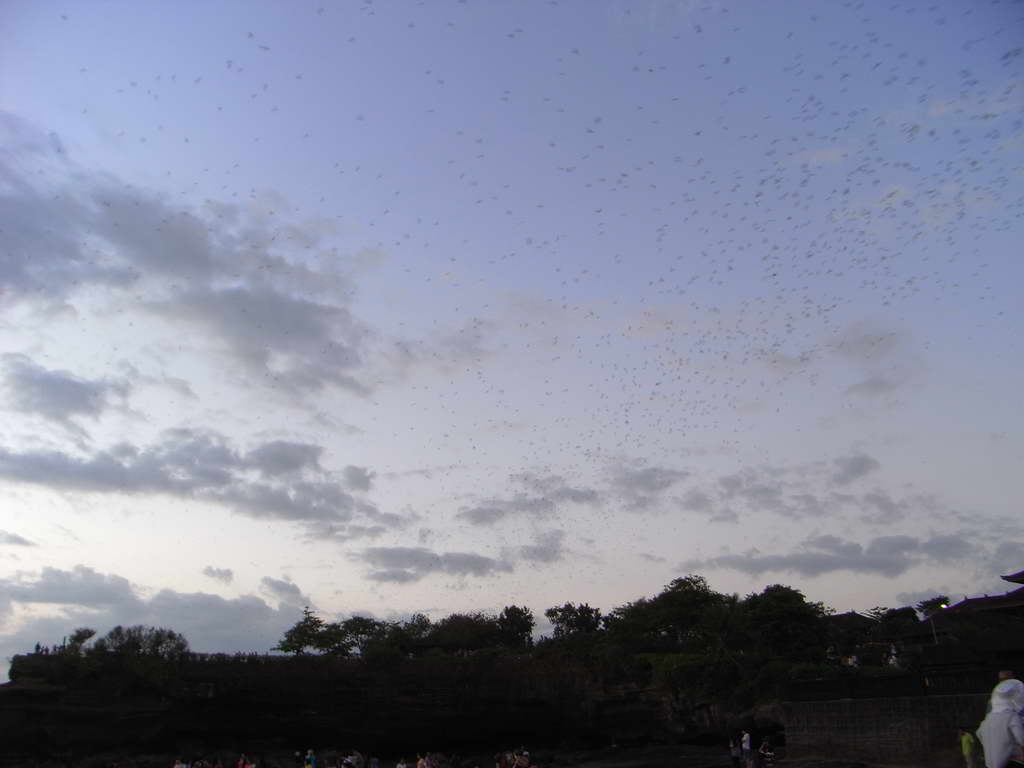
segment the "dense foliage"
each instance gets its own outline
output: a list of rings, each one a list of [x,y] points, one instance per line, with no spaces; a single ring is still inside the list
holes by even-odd
[[[825,675],[858,656],[857,663],[880,669],[893,662],[893,643],[922,624],[912,608],[893,610],[884,607],[838,616],[821,603],[810,601],[796,588],[774,583],[744,597],[716,592],[701,575],[689,575],[672,580],[659,594],[626,603],[605,614],[586,603],[567,602],[544,611],[551,633],[534,642],[535,619],[529,608],[509,605],[499,613],[455,613],[435,621],[420,613],[401,621],[385,621],[361,615],[329,622],[307,606],[298,622],[287,630],[272,651],[294,657],[335,659],[387,668],[433,658],[452,657],[479,660],[513,654],[540,668],[574,669],[595,685],[626,683],[661,688],[680,709],[687,710],[712,702],[735,707],[781,697],[790,681]],[[168,628],[116,627],[100,639],[91,628],[78,629],[59,646],[36,649],[36,656],[56,656],[64,677],[90,678],[116,666],[133,687],[163,687],[174,678],[177,665],[190,656],[186,639]],[[947,598],[941,595],[918,606],[926,616],[941,607]],[[19,671],[31,668],[22,661]]]
[[[533,644],[534,615],[527,607],[507,606],[500,614],[456,613],[434,622],[420,613],[403,622],[386,622],[359,616],[339,622],[327,622],[308,609],[273,650],[298,655],[358,656],[370,660],[413,658],[427,654],[474,654],[484,650],[530,652],[535,662],[579,666],[604,683],[628,682],[661,686],[685,709],[709,699],[747,705],[760,698],[777,698],[794,669],[821,666],[838,653],[825,618],[832,612],[821,603],[808,601],[798,589],[775,584],[743,598],[714,591],[702,576],[690,575],[672,580],[660,593],[624,604],[606,614],[589,604],[568,602],[544,611],[552,633]],[[858,646],[867,638],[849,637],[850,642]]]

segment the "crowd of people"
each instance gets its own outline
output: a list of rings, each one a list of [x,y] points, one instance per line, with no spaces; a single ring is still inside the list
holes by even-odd
[[[304,752],[294,752],[294,768],[381,768],[380,759],[375,756],[365,757],[360,751],[353,749],[347,754],[331,752],[322,760],[312,748]],[[461,761],[457,755],[448,755],[438,752],[418,753],[413,761],[403,756],[395,763],[395,768],[449,768],[460,765]],[[225,762],[221,759],[208,760],[202,758],[191,761],[186,761],[179,758],[173,763],[173,768],[260,768],[255,758],[241,752],[237,760]],[[537,764],[531,760],[529,751],[524,748],[519,748],[497,753],[494,757],[494,768],[540,768]]]
[[[330,753],[326,760],[321,760],[313,749],[308,749],[305,753],[298,751],[294,753],[294,768],[381,768],[379,758],[372,756],[368,759],[356,749],[345,755],[335,753]],[[236,761],[230,761],[226,764],[222,759],[209,760],[200,758],[191,762],[179,759],[175,761],[173,768],[260,768],[255,758],[242,752]],[[440,753],[432,753],[427,755],[417,755],[417,760],[413,763],[401,758],[394,768],[447,768],[448,763]]]

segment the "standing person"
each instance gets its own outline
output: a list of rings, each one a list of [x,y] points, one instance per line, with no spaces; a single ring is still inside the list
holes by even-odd
[[[771,744],[769,737],[765,737],[760,746],[758,752],[758,762],[760,766],[772,766],[774,759],[774,752],[772,751]]]
[[[317,759],[315,754],[312,748],[307,750],[304,762],[304,768],[317,768]]]
[[[742,754],[739,739],[735,734],[729,738],[729,750],[730,758],[733,768],[741,768],[741,758]]]
[[[241,754],[236,764],[236,768],[245,768],[249,763],[246,753],[241,753]]]
[[[753,768],[753,757],[751,745],[751,737],[749,732],[744,729],[741,734],[741,752],[742,758],[745,768]]]
[[[1024,759],[1024,725],[1021,718],[1021,712],[1024,707],[1024,683],[1014,678],[1012,671],[1005,670],[999,672],[999,681],[993,690],[990,698],[989,711],[979,727],[977,733],[983,748],[986,768],[1006,768],[1011,759]]]

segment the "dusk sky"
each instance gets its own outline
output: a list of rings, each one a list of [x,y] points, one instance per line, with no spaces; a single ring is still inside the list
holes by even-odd
[[[197,651],[267,651],[308,604],[328,619],[363,614],[389,619],[526,605],[540,618],[551,605],[586,601],[605,610],[659,590],[675,577],[698,572],[718,591],[743,594],[784,582],[840,611],[1006,590],[998,575],[1024,569],[1024,332],[1024,3],[972,0],[830,2],[618,1],[8,2],[0,4],[0,676],[10,655],[61,639],[72,627],[148,623],[182,631]]]

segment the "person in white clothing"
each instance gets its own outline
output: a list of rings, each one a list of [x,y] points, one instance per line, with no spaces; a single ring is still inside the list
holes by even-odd
[[[741,737],[741,750],[745,768],[752,768],[753,762],[753,756],[751,744],[751,738],[750,734],[747,730],[743,730]]]
[[[989,711],[976,732],[983,746],[986,768],[1005,768],[1011,759],[1024,759],[1024,723],[1021,716],[1024,711],[1024,683],[1014,678],[1013,673],[1009,671],[1000,671],[999,681],[992,691],[989,704]]]

